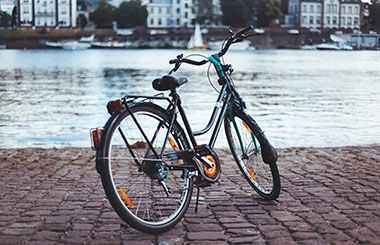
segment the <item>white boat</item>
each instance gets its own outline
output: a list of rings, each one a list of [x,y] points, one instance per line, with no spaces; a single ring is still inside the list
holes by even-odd
[[[108,42],[92,42],[91,44],[91,48],[102,49],[122,49],[127,48],[127,44],[124,42],[110,41],[106,41]]]
[[[198,22],[195,26],[194,33],[191,37],[187,45],[187,49],[196,50],[203,50],[207,48],[208,47],[204,44],[200,28],[200,24],[199,26]]]
[[[333,41],[328,43],[323,43],[316,46],[316,49],[321,50],[353,50],[353,48],[351,45],[351,43],[335,35],[330,35],[330,39]]]
[[[230,46],[229,50],[238,50],[242,51],[247,50],[254,50],[256,49],[249,40],[243,40],[243,41],[236,43]],[[222,47],[224,41],[217,41],[213,42],[210,42],[209,45],[209,49],[214,50],[220,50]]]
[[[95,35],[94,34],[89,37],[83,37],[79,39],[81,40],[76,41],[56,42],[45,42],[45,46],[49,48],[53,48],[69,50],[81,50],[90,48],[93,41],[95,37]]]

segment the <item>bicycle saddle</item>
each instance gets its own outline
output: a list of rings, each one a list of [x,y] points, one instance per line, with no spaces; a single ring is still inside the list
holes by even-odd
[[[167,75],[166,75],[161,78],[159,78],[155,79],[152,83],[153,88],[156,90],[161,91],[165,91],[174,89],[179,87],[188,82],[188,79],[183,77],[177,78],[173,76]]]

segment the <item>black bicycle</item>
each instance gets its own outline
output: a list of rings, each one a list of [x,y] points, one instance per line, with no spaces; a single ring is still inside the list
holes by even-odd
[[[91,130],[93,147],[96,152],[96,168],[101,177],[106,194],[113,208],[124,221],[136,229],[150,233],[162,233],[174,227],[184,215],[190,203],[194,186],[198,188],[196,208],[198,204],[199,188],[208,186],[218,180],[221,174],[221,165],[217,155],[213,149],[223,121],[229,146],[236,162],[242,173],[254,190],[265,199],[272,200],[278,198],[280,191],[280,179],[276,163],[277,154],[256,122],[245,110],[246,105],[236,90],[231,77],[233,71],[231,65],[223,64],[220,59],[228,50],[232,44],[239,42],[253,34],[253,26],[250,26],[236,33],[231,31],[220,52],[200,61],[192,60],[181,55],[169,62],[175,65],[169,74],[153,81],[153,89],[160,91],[170,91],[169,98],[161,94],[154,96],[140,96],[128,95],[119,100],[109,102],[107,108],[111,116],[104,127]],[[181,102],[177,89],[188,81],[186,78],[177,78],[170,75],[178,70],[183,63],[200,66],[211,62],[219,78],[220,91],[210,119],[206,127],[199,131],[192,131]],[[208,144],[198,144],[195,137],[207,133],[212,128],[214,128]]]

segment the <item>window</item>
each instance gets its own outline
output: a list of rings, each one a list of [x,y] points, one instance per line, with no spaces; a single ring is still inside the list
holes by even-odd
[[[348,17],[347,21],[347,25],[352,25],[352,18],[350,17]]]
[[[162,25],[162,21],[161,18],[158,18],[158,24],[159,26]]]
[[[356,5],[354,13],[357,14],[359,14],[359,9]]]
[[[180,19],[178,17],[176,21],[178,26],[179,24],[180,26]]]
[[[342,14],[345,14],[346,13],[346,9],[345,6],[342,6]]]
[[[180,14],[180,8],[177,8],[176,10],[177,14]]]
[[[321,24],[321,19],[322,18],[318,17],[316,19],[316,24]]]
[[[352,7],[349,7],[348,10],[348,14],[352,14]]]
[[[327,17],[327,24],[330,25],[331,23],[330,17]]]
[[[303,12],[306,13],[307,13],[307,5],[303,5]]]
[[[341,19],[341,23],[342,25],[346,25],[345,17],[342,17]]]
[[[314,20],[313,16],[310,16],[309,20],[309,24],[314,24]]]
[[[160,6],[158,9],[158,14],[161,14],[162,12],[162,8]]]
[[[331,13],[331,5],[328,5],[327,12],[327,13]]]
[[[307,17],[305,16],[304,15],[302,19],[302,23],[304,26],[307,22]]]
[[[337,9],[337,5],[333,5],[333,13],[338,13]]]
[[[188,14],[189,13],[185,12],[185,18],[188,18]]]
[[[337,23],[337,17],[333,17],[333,24],[336,25]]]
[[[150,9],[150,13],[153,14],[154,12],[154,8],[152,6]]]
[[[359,23],[359,19],[358,18],[354,18],[354,25],[358,25]]]
[[[177,4],[180,4],[180,0],[177,0]]]
[[[321,13],[321,6],[319,4],[317,7],[317,13]]]
[[[153,25],[154,25],[154,19],[152,17],[150,20],[150,24]]]
[[[312,4],[310,7],[310,13],[314,13],[314,6]]]
[[[168,15],[171,14],[171,9],[169,8],[167,8],[167,13]]]

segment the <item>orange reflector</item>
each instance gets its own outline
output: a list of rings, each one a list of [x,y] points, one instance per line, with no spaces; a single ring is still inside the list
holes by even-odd
[[[180,149],[178,147],[173,140],[169,137],[168,136],[168,140],[174,151],[178,151]]]
[[[242,123],[247,129],[248,131],[249,129],[250,133],[254,133],[253,132],[245,122],[242,122]]]
[[[95,129],[91,129],[91,133],[92,147],[93,150],[98,150],[100,146],[102,132],[103,130],[103,128],[97,128]]]
[[[119,111],[123,109],[123,105],[121,101],[122,100],[115,100],[117,101],[112,101],[108,102],[107,107],[108,112],[111,114],[113,114],[115,112]]]
[[[215,176],[217,168],[215,160],[212,156],[209,155],[204,157],[208,159],[208,160],[213,162],[214,164],[213,168],[208,169],[206,164],[203,165],[205,173],[210,177],[211,177]]]
[[[122,196],[122,197],[127,204],[133,209],[135,208],[132,202],[126,192],[121,188],[119,189]]]
[[[255,182],[256,180],[256,179],[251,171],[247,166],[246,169],[249,174],[252,178],[252,180],[253,178]]]

